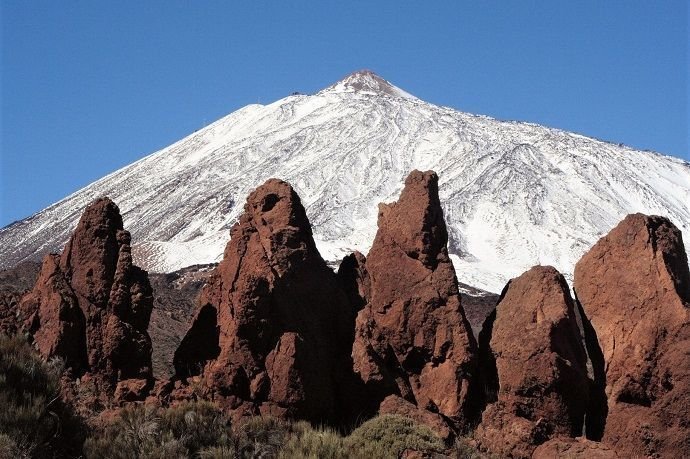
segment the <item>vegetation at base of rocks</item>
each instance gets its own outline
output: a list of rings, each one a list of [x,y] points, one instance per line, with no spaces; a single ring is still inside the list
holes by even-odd
[[[452,459],[499,459],[492,455],[478,451],[477,448],[468,443],[468,439],[464,437],[459,437],[455,442],[453,447],[448,454]]]
[[[19,335],[11,337],[0,334],[0,457],[76,457],[80,451],[84,431],[83,426],[60,397],[60,377],[62,370],[62,363],[56,359],[46,363],[33,350],[25,337]]]
[[[84,442],[86,428],[60,397],[61,362],[54,360],[45,363],[33,350],[25,337],[0,335],[0,414],[0,457],[35,458],[81,457],[92,458],[130,459],[149,458],[172,459],[193,457],[213,459],[237,458],[314,459],[330,459],[354,457],[381,458],[396,458],[405,448],[424,452],[444,452],[458,458],[471,458],[471,448],[453,448],[450,452],[444,448],[443,442],[427,427],[401,416],[384,415],[368,420],[346,437],[328,427],[315,427],[304,421],[291,422],[268,417],[253,417],[235,425],[211,402],[184,402],[168,408],[152,405],[131,405],[123,408],[108,422],[93,430]]]
[[[231,440],[229,420],[209,402],[185,402],[173,407],[164,409],[157,406],[148,406],[136,405],[123,408],[117,419],[100,432],[95,433],[85,441],[84,448],[85,457],[91,458],[135,459],[144,457],[149,458],[184,458],[193,456],[205,448],[230,445]]]
[[[363,457],[374,459],[380,459],[396,457],[406,449],[427,452],[443,452],[445,447],[442,441],[429,427],[419,424],[408,418],[397,415],[386,414],[378,416],[365,422],[351,433],[345,440],[346,446]]]
[[[306,422],[290,422],[268,417],[253,417],[233,427],[217,408],[206,402],[187,403],[171,408],[136,406],[123,409],[117,419],[108,427],[87,440],[84,446],[85,457],[125,459],[146,457],[168,459],[194,457],[209,459],[264,458],[287,459],[334,459],[354,457],[365,457],[373,459],[397,458],[404,449],[412,449],[424,452],[444,452],[444,443],[428,428],[402,416],[384,415],[368,421],[345,437],[329,427],[315,427]]]
[[[348,457],[348,448],[346,448],[345,441],[341,435],[333,429],[326,427],[313,428],[308,422],[298,422],[292,426],[292,433],[289,439],[280,451],[279,458],[284,459],[294,458],[297,459],[338,459],[344,457]]]

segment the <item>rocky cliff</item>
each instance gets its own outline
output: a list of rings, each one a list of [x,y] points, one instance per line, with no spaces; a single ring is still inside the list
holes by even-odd
[[[690,453],[690,318],[690,275],[681,233],[667,218],[636,214],[630,215],[591,248],[576,265],[574,288],[582,308],[590,320],[600,348],[601,360],[597,374],[599,386],[604,386],[608,409],[601,439],[626,456],[640,454],[665,457],[681,457]]]
[[[223,398],[228,409],[245,414],[262,414],[333,423],[338,419],[340,384],[350,366],[349,357],[355,314],[335,275],[320,256],[313,239],[311,227],[299,198],[290,185],[280,180],[271,179],[250,194],[239,222],[234,226],[221,263],[202,292],[198,310],[192,325],[175,354],[175,366],[178,378],[185,379],[199,375],[207,392]]]
[[[73,234],[61,255],[50,254],[45,257],[35,287],[22,298],[19,309],[37,348],[45,358],[58,357],[64,360],[66,366],[76,377],[87,373],[102,382],[106,391],[111,393],[123,380],[141,380],[140,386],[147,386],[152,379],[151,360],[151,342],[147,330],[153,304],[152,290],[146,272],[132,264],[129,232],[124,230],[118,207],[109,198],[99,198],[86,208]]]
[[[577,322],[575,309],[568,285],[562,275],[552,267],[537,266],[509,282],[494,313],[488,318],[480,335],[482,371],[489,402],[475,435],[486,449],[501,456],[529,458],[537,446],[554,436],[576,437],[582,435],[589,392],[590,382],[587,375],[587,357]]]
[[[448,236],[438,196],[438,178],[434,172],[413,171],[405,181],[405,186],[397,202],[379,205],[378,231],[365,263],[369,283],[363,290],[367,296],[364,308],[358,313],[355,329],[355,339],[352,351],[355,371],[365,385],[369,403],[377,405],[390,395],[399,397],[422,410],[437,414],[455,428],[469,424],[477,411],[480,395],[475,384],[477,375],[477,346],[462,308],[454,269],[447,252]]]

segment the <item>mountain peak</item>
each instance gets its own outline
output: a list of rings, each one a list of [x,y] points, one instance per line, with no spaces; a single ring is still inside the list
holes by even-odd
[[[367,69],[361,69],[350,74],[324,90],[320,93],[351,93],[375,95],[386,95],[412,99],[416,99],[415,97],[392,84],[372,71]]]
[[[409,98],[380,76],[360,70],[313,96],[292,97],[273,104],[246,107],[154,154],[97,181],[34,216],[0,230],[0,269],[64,248],[85,206],[96,196],[107,195],[117,202],[137,244],[132,247],[134,262],[152,272],[170,272],[194,264],[220,262],[230,228],[243,212],[242,200],[258,185],[275,176],[292,183],[301,196],[313,228],[314,241],[326,260],[335,263],[354,250],[367,253],[377,232],[378,202],[391,202],[399,193],[410,169],[439,171],[438,193],[447,225],[450,257],[463,284],[499,293],[507,282],[535,264],[553,265],[569,279],[580,256],[627,213],[666,215],[686,234],[690,234],[690,167],[682,160],[630,149],[534,124],[498,121]]]

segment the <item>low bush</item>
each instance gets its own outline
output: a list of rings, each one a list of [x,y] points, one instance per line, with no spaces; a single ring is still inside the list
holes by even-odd
[[[161,410],[161,424],[162,430],[168,432],[175,438],[179,439],[188,450],[193,453],[210,446],[227,445],[231,442],[230,422],[212,403],[200,401],[202,402],[186,402],[171,408]]]
[[[284,459],[338,459],[346,457],[354,457],[346,450],[343,438],[335,431],[329,428],[320,427],[316,429],[306,422],[298,422],[292,425],[291,433],[288,440],[280,451],[279,458]]]
[[[279,452],[287,440],[289,432],[290,424],[285,421],[270,417],[255,417],[249,419],[241,424],[234,430],[235,438],[236,457],[241,458],[250,458],[261,457],[274,458],[278,456]]]
[[[268,417],[255,417],[231,427],[228,420],[213,405],[203,402],[181,404],[172,408],[165,408],[137,406],[124,408],[113,424],[86,441],[84,449],[85,458],[135,459],[148,458],[173,459],[191,457],[206,459],[238,459],[261,458],[284,459],[337,459],[344,458],[395,459],[406,449],[414,449],[423,453],[444,452],[458,458],[477,458],[469,444],[459,443],[448,451],[441,439],[429,428],[405,417],[393,415],[382,415],[367,421],[346,437],[327,427],[314,427],[306,422],[290,422]],[[4,446],[0,436],[0,452]]]
[[[417,423],[411,419],[396,415],[381,415],[367,421],[352,432],[344,441],[346,448],[351,451],[356,453],[356,457],[365,457],[369,459],[382,459],[397,458],[404,449],[411,449],[423,452],[441,452],[445,449],[443,441],[428,427]]]
[[[202,449],[196,456],[200,459],[236,459],[238,456],[236,448],[233,446],[216,446]]]
[[[170,459],[191,457],[207,448],[231,444],[229,422],[225,416],[211,404],[207,402],[186,402],[174,407],[165,409],[153,406],[132,406],[124,408],[115,422],[87,440],[84,445],[84,454],[89,458],[136,459],[141,458],[161,458]]]
[[[60,397],[60,377],[62,370],[62,363],[56,359],[45,363],[31,347],[25,337],[0,335],[0,408],[0,451],[4,457],[76,457],[80,451],[84,430],[82,424]],[[9,455],[4,453],[10,451]]]
[[[0,436],[0,458],[9,458],[22,457],[23,455],[14,440],[6,434],[2,433]]]

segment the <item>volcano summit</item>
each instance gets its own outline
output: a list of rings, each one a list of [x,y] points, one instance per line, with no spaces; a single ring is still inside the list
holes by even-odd
[[[359,71],[313,95],[293,95],[267,105],[249,105],[165,148],[106,176],[32,216],[0,230],[0,267],[5,268],[64,247],[84,207],[96,197],[106,195],[117,202],[135,243],[132,250],[135,263],[153,272],[167,272],[195,264],[220,261],[230,228],[241,213],[243,199],[257,184],[278,176],[291,183],[300,196],[314,228],[314,239],[324,258],[333,263],[354,250],[367,253],[376,232],[377,210],[371,203],[396,200],[408,171],[434,169],[440,177],[439,195],[448,226],[449,252],[461,282],[498,293],[507,281],[536,264],[553,265],[571,281],[575,263],[585,251],[629,213],[664,214],[686,235],[690,229],[690,164],[680,159],[643,151],[529,123],[497,120],[423,102],[370,71]]]

